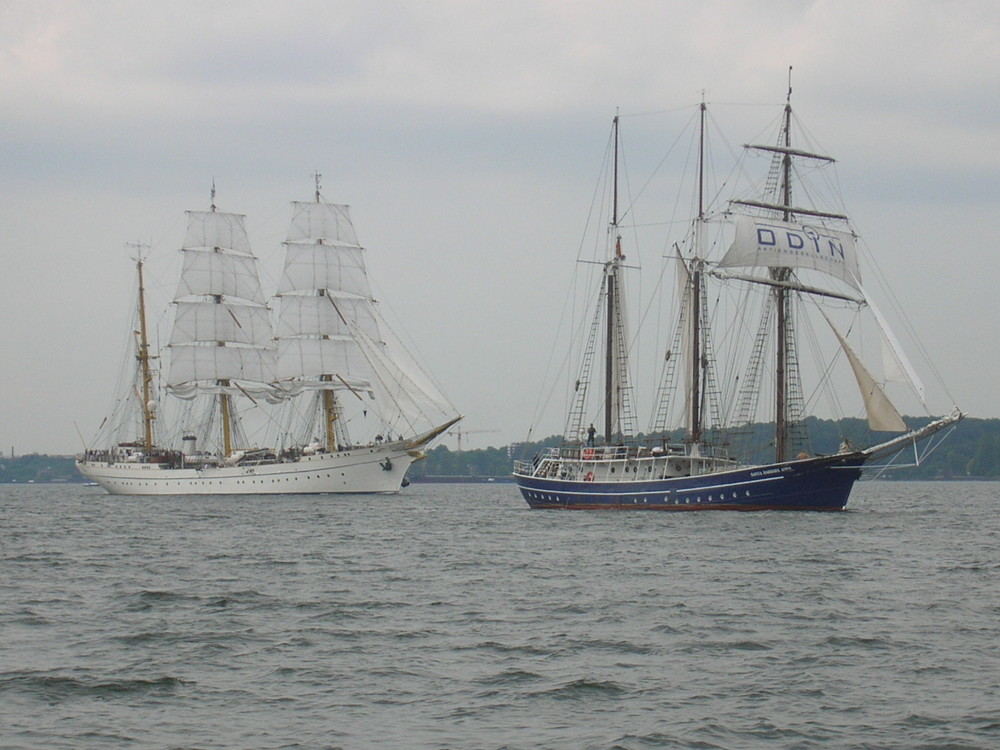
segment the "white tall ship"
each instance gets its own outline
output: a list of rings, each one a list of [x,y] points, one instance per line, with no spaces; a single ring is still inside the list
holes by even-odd
[[[174,320],[168,343],[169,369],[160,388],[159,357],[153,353],[148,336],[142,257],[137,258],[138,282],[134,364],[121,395],[94,442],[76,462],[81,474],[113,494],[158,495],[331,493],[395,493],[405,484],[407,468],[425,455],[422,449],[461,418],[389,330],[372,295],[362,248],[358,242],[347,206],[321,201],[318,176],[315,202],[294,202],[283,271],[276,295],[276,325],[262,286],[242,215],[216,211],[214,201],[210,211],[189,211],[180,281],[174,299]],[[271,442],[251,442],[246,436],[245,411]]]

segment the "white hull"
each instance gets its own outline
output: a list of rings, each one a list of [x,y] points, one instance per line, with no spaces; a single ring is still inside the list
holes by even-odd
[[[422,454],[409,443],[396,442],[330,453],[315,454],[287,462],[195,468],[173,468],[161,463],[110,462],[83,460],[77,462],[78,470],[89,480],[95,482],[111,494],[134,495],[305,494],[332,493],[395,493],[400,490],[407,468]]]

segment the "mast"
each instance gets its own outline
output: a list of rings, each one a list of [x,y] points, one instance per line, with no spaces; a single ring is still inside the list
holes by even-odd
[[[253,401],[256,395],[270,400],[281,398],[274,385],[275,356],[272,346],[273,329],[246,229],[245,216],[216,210],[214,182],[210,211],[186,211],[188,224],[182,251],[182,268],[174,300],[175,312],[169,341],[171,360],[166,390],[178,398],[191,399],[202,393],[211,397],[211,410],[218,415],[220,422],[211,421],[216,428],[221,424],[221,445],[215,447],[225,456],[231,456],[241,438],[235,396],[239,395]]]
[[[220,394],[220,407],[223,432],[223,454],[226,458],[232,454],[232,419],[231,412],[230,395],[224,392]],[[231,385],[229,380],[224,379],[219,381],[219,384],[224,387]]]
[[[788,451],[788,362],[789,340],[791,335],[788,291],[786,286],[774,286],[774,293],[777,316],[777,339],[775,385],[775,462],[787,461]],[[784,112],[784,148],[781,152],[781,185],[783,208],[782,217],[787,223],[791,218],[791,136],[791,68],[789,68],[789,84]],[[787,282],[792,270],[788,268],[772,268],[768,271],[772,279],[782,282]]]
[[[322,401],[323,427],[326,451],[337,451],[336,429],[335,425],[337,418],[337,401],[335,392],[332,388],[328,387],[322,390]],[[318,171],[314,173],[315,189],[314,195],[316,204],[321,203],[321,181],[322,175]],[[333,376],[327,372],[320,376],[320,380],[324,382],[332,382]],[[339,309],[334,305],[338,315],[346,327],[347,324]],[[322,296],[327,296],[327,289],[322,289],[317,292]],[[322,246],[324,238],[319,236],[316,243]]]
[[[153,376],[150,362],[145,305],[145,295],[143,273],[144,262],[141,255],[143,245],[137,243],[133,246],[138,250],[136,258],[138,277],[138,310],[140,327],[137,357],[139,362],[142,385],[142,408],[144,428],[144,450],[147,455],[153,450],[153,423],[155,415],[151,406],[151,387]]]
[[[608,262],[606,271],[607,285],[606,347],[605,358],[605,441],[611,443],[613,436],[614,413],[617,408],[617,400],[615,396],[615,353],[617,349],[616,331],[617,309],[618,304],[616,283],[617,277],[618,260],[621,254],[618,230],[618,172],[619,150],[619,117],[617,113],[613,120],[614,140],[613,185],[611,231],[615,239],[615,256]]]
[[[335,423],[337,418],[336,411],[336,401],[335,392],[329,388],[322,391],[323,414],[323,419],[325,438],[325,446],[328,451],[333,451],[337,450],[337,445],[335,431]],[[331,380],[331,376],[325,375],[321,377],[327,381]]]
[[[766,276],[726,275],[732,278],[770,286],[769,303],[761,323],[748,374],[754,393],[748,387],[745,414],[755,404],[757,377],[772,308],[776,315],[774,374],[775,462],[788,461],[796,444],[806,437],[802,414],[804,399],[801,384],[793,305],[800,294],[844,300],[857,305],[869,304],[878,322],[879,315],[862,290],[855,235],[845,214],[796,207],[793,202],[793,159],[807,159],[829,164],[834,158],[792,147],[791,71],[789,67],[789,87],[776,145],[745,145],[747,149],[769,152],[772,156],[763,200],[736,200],[731,203],[765,211],[736,215],[734,242],[718,264],[719,268],[741,267],[768,271]],[[905,431],[907,426],[836,326],[827,318],[849,361],[859,384],[872,430]],[[836,279],[858,294],[804,283],[799,280],[798,269]],[[895,348],[889,331],[880,323],[885,341]],[[900,370],[910,370],[900,362]]]
[[[706,106],[704,100],[700,103],[700,121],[698,167],[698,213],[695,229],[695,248],[692,271],[691,322],[691,390],[690,394],[691,408],[691,431],[690,438],[693,443],[699,443],[702,437],[701,386],[702,373],[701,368],[701,304],[702,282],[701,239],[704,222],[704,141]]]
[[[228,391],[231,382],[227,379],[219,379],[217,383],[225,389],[219,395],[220,416],[223,434],[223,457],[229,457],[232,453],[232,420],[230,398]],[[213,177],[211,192],[210,211],[215,214],[216,210],[215,198],[216,194],[216,185]],[[222,295],[212,295],[216,304],[222,304]],[[217,341],[219,347],[225,346],[225,341]]]
[[[294,384],[294,390],[307,390],[313,393],[309,433],[301,437],[320,440],[328,451],[351,443],[345,412],[346,391],[361,402],[369,398],[386,407],[396,396],[379,390],[380,366],[394,364],[382,360],[384,343],[364,261],[364,248],[359,244],[347,205],[326,202],[321,193],[321,175],[316,171],[313,201],[292,201],[292,217],[286,239],[284,268],[276,293],[281,302],[276,328],[277,350],[277,380]]]

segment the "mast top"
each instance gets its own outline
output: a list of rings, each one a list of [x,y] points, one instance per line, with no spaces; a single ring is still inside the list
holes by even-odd
[[[144,263],[143,250],[150,250],[150,245],[139,241],[126,243],[126,247],[133,249],[135,252],[133,259],[139,264]]]
[[[210,207],[212,212],[216,211],[215,199],[216,195],[216,189],[215,180],[213,176],[210,195],[211,195]]]
[[[791,80],[793,67],[790,65],[788,69],[788,87],[786,99],[786,105],[790,107],[790,100],[792,93],[792,85]]]
[[[614,150],[613,155],[613,201],[611,223],[612,228],[617,234],[618,220],[618,176],[620,135],[619,126],[619,115],[616,108],[616,113],[613,119],[613,133],[614,141],[613,146]]]
[[[314,175],[315,189],[315,200],[318,204],[321,200],[321,183],[322,175],[317,170]]]

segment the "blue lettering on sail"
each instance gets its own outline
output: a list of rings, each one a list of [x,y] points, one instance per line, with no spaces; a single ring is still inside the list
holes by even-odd
[[[776,246],[776,237],[774,232],[770,229],[761,227],[757,227],[757,240],[759,245],[764,246]]]
[[[720,267],[795,268],[809,269],[836,277],[857,289],[860,277],[854,234],[849,228],[839,229],[825,226],[818,221],[811,223],[788,222],[777,218],[767,219],[737,214],[735,235],[731,246],[720,262]]]
[[[812,252],[818,255],[826,256],[828,260],[839,263],[846,262],[846,253],[841,236],[824,232],[822,228],[806,225],[793,229],[783,226],[773,228],[757,224],[755,228],[757,237],[758,251],[775,250],[800,255]],[[779,238],[783,238],[783,242],[779,242]]]

